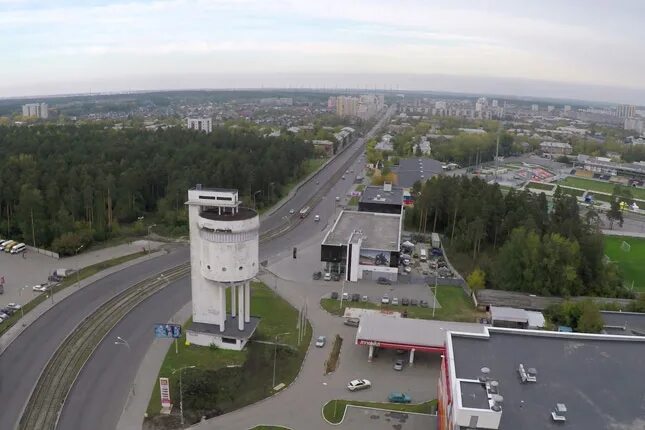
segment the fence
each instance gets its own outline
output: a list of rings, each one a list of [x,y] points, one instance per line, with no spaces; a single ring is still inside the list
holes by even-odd
[[[26,246],[26,248],[30,251],[49,256],[56,259],[60,259],[60,258],[59,254],[54,252],[30,246]]]

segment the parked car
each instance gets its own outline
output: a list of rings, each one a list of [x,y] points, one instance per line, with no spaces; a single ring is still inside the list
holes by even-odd
[[[390,302],[389,296],[386,294],[384,294],[381,299],[381,303],[384,304],[389,304]]]
[[[318,336],[318,337],[315,344],[316,347],[321,348],[325,346],[326,342],[326,337],[324,336]]]
[[[412,269],[410,266],[405,266],[404,270],[406,271],[404,272],[411,273]]]
[[[360,301],[360,294],[356,293],[353,293],[351,296],[351,301],[356,302]]]
[[[419,306],[420,305],[422,307],[427,308],[429,305],[427,301],[425,300],[420,300]]]
[[[391,392],[388,397],[388,401],[392,403],[410,403],[412,398],[408,395],[404,393],[396,392]]]
[[[43,292],[47,291],[50,287],[49,283],[42,283],[44,284],[39,284],[32,287],[32,290],[35,291],[39,292]]]
[[[335,292],[335,291],[331,293],[331,299],[336,300],[337,300],[339,296],[338,292]]]
[[[410,301],[410,305],[413,306],[418,306],[418,300],[416,299],[411,299]]]
[[[394,364],[393,367],[393,369],[397,371],[403,371],[404,361],[400,359],[397,359]]]
[[[340,281],[340,274],[336,273],[335,272],[332,276],[332,280],[335,281]]]
[[[344,175],[342,176],[342,180],[345,180],[346,179]]]
[[[331,275],[328,271],[326,274],[325,272],[324,279],[326,281],[330,281],[331,279]]]
[[[347,386],[348,390],[352,391],[356,391],[370,388],[371,387],[371,383],[369,380],[365,379],[357,379],[349,382]]]
[[[377,284],[382,285],[391,285],[391,281],[388,279],[384,277],[379,277],[377,280]]]
[[[399,305],[399,299],[397,297],[393,297],[391,301],[391,304],[394,305]]]
[[[10,316],[8,314],[1,312],[0,313],[0,317],[3,321],[9,318]]]
[[[337,202],[340,201],[340,197],[338,196],[337,195],[335,199]]]
[[[357,318],[347,318],[343,321],[345,325],[354,327],[358,327],[360,323],[360,320]]]
[[[295,208],[294,210],[293,208],[289,210],[289,214],[293,214],[291,215],[295,214]]]
[[[406,306],[408,306],[410,302],[408,298],[405,297],[401,299],[401,305]]]
[[[320,220],[320,216],[319,215],[315,215],[314,217],[314,221],[317,222],[321,221]]]
[[[362,302],[368,302],[369,300],[369,299],[367,295],[363,295],[361,299]]]
[[[319,270],[318,272],[314,272],[313,275],[313,279],[316,280],[320,280],[322,278],[322,274]]]

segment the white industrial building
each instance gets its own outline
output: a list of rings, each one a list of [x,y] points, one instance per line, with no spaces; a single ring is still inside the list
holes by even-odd
[[[208,133],[212,133],[212,118],[187,118],[187,128],[202,131]]]
[[[242,350],[259,323],[259,319],[251,316],[250,311],[251,288],[250,281],[257,275],[259,262],[259,216],[254,210],[240,206],[237,189],[209,189],[198,186],[188,191],[189,218],[193,320],[187,331],[187,340],[192,343],[204,346],[214,345],[226,349]],[[227,312],[227,297],[230,293],[230,312]]]

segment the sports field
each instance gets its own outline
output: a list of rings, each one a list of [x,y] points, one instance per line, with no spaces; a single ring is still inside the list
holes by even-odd
[[[605,236],[605,253],[611,261],[617,262],[622,271],[624,276],[625,284],[631,287],[633,281],[634,290],[645,291],[645,266],[643,263],[645,260],[645,239],[641,238],[608,236]],[[630,245],[628,247],[622,246],[623,241]]]
[[[563,185],[582,189],[610,194],[612,194],[616,184],[614,184],[609,182],[570,176],[559,182],[559,183]],[[634,187],[628,187],[635,199],[645,200],[645,189]]]

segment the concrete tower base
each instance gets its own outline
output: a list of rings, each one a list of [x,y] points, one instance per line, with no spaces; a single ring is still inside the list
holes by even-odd
[[[237,318],[227,314],[225,324],[226,329],[222,332],[218,324],[199,323],[195,322],[191,323],[186,330],[186,337],[187,341],[193,344],[203,346],[209,346],[214,345],[219,348],[233,350],[242,350],[255,331],[261,319],[251,316],[249,322],[244,323],[244,330],[239,330],[236,323]]]

